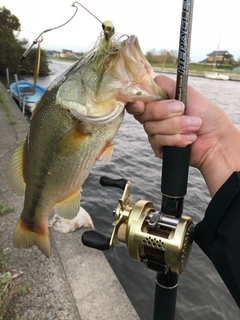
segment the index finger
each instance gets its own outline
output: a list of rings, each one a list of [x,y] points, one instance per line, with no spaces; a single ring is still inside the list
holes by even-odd
[[[166,119],[173,116],[182,114],[184,110],[184,106],[182,102],[176,100],[170,99],[172,100],[161,100],[148,103],[145,105],[145,109],[143,113],[139,115],[135,115],[136,121],[137,119],[140,123],[144,123],[148,121],[156,121]]]

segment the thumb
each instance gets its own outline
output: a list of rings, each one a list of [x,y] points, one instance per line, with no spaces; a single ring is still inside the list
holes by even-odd
[[[175,96],[176,82],[172,79],[168,77],[163,75],[159,75],[154,79],[156,83],[167,95],[169,99],[173,99]]]

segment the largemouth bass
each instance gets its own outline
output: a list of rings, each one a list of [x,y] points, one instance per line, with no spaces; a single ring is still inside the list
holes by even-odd
[[[106,161],[110,160],[113,149],[113,139],[123,121],[125,103],[140,100],[146,102],[166,98],[166,96],[154,81],[154,72],[142,53],[136,36],[131,36],[124,40],[111,40],[106,36],[107,32],[113,32],[111,23],[107,22],[104,26],[104,41],[98,46],[69,68],[51,84],[39,102],[31,117],[29,131],[25,140],[21,146],[17,148],[9,164],[7,175],[10,187],[17,193],[25,195],[24,206],[16,227],[13,240],[15,247],[20,248],[28,248],[36,245],[48,258],[50,254],[50,245],[48,235],[48,219],[53,207],[60,216],[71,219],[78,213],[80,206],[81,188],[96,161],[102,156]]]

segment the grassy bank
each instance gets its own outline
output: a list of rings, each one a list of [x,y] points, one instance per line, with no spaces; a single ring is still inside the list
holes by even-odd
[[[213,70],[213,66],[211,65],[203,65],[196,63],[190,63],[189,66],[189,70],[191,71],[210,72]],[[155,63],[151,63],[152,66],[157,68],[174,69],[176,70],[177,68],[177,64],[164,64],[166,65]],[[233,66],[219,66],[221,67],[216,66],[215,71],[231,73],[235,73],[236,72],[232,71]],[[237,65],[233,67],[238,67],[238,65]]]
[[[0,252],[0,320],[14,320],[21,319],[20,312],[21,304],[23,297],[31,291],[31,287],[29,283],[22,283],[21,278],[21,272],[15,269],[8,268],[8,260],[9,250],[6,248]]]
[[[1,91],[0,94],[0,102],[4,111],[6,115],[9,120],[9,124],[13,125],[17,123],[16,122],[8,104],[8,102],[5,96]]]

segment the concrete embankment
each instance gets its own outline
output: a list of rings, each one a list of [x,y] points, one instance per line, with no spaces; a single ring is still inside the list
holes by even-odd
[[[15,195],[9,188],[6,181],[6,170],[9,160],[19,141],[25,138],[28,127],[27,122],[6,90],[2,83],[0,83],[0,94],[6,100],[8,111],[0,101],[0,202],[6,209],[6,213],[0,216],[0,264],[6,264],[9,272],[17,277],[12,281],[16,281],[15,288],[25,288],[24,292],[16,297],[11,307],[17,309],[18,318],[22,320],[39,319],[44,320],[48,319],[85,320],[116,320],[120,319],[139,320],[138,316],[102,252],[85,247],[81,242],[82,230],[66,234],[61,234],[49,227],[49,232],[51,247],[51,256],[49,260],[35,247],[25,250],[19,250],[13,247],[12,237],[18,218],[23,206],[23,198]],[[10,116],[12,123],[14,119],[15,124],[9,124]],[[7,288],[14,291],[14,287]],[[3,319],[11,318],[7,316]]]
[[[172,68],[164,68],[154,67],[154,71],[157,73],[163,73],[172,74],[176,74],[177,72],[177,70]],[[223,74],[229,76],[229,80],[234,81],[240,81],[240,73],[227,73],[227,72]],[[189,76],[200,77],[204,78],[204,71],[193,70],[189,70]]]

